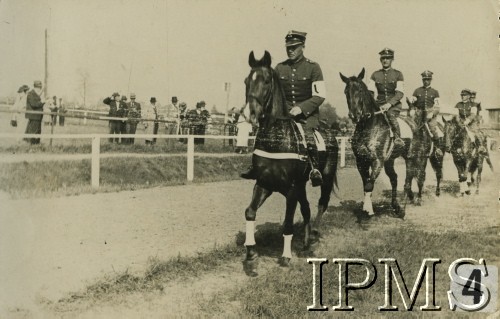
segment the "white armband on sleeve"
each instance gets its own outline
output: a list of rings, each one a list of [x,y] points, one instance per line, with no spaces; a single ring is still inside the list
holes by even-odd
[[[471,107],[471,114],[476,115],[477,113],[477,107]]]
[[[440,105],[440,101],[439,98],[435,98],[434,101],[434,106],[439,106]]]
[[[317,96],[322,98],[326,98],[326,93],[325,82],[323,81],[316,81],[312,83],[312,96]]]
[[[404,94],[404,82],[402,81],[397,81],[396,85],[396,89],[395,90],[400,92]]]
[[[376,93],[377,91],[375,83],[372,79],[370,79],[367,85],[368,90],[373,92]]]

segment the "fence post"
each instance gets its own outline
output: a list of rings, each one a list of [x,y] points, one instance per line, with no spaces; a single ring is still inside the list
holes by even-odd
[[[86,125],[87,123],[87,110],[86,112],[85,110],[84,115],[83,125]]]
[[[345,167],[346,148],[346,138],[344,137],[341,138],[340,153],[340,167]]]
[[[189,182],[193,181],[194,175],[194,137],[192,136],[188,136],[187,159],[187,179]]]
[[[91,186],[96,189],[99,188],[100,170],[100,137],[97,136],[92,138],[92,149],[91,170]]]

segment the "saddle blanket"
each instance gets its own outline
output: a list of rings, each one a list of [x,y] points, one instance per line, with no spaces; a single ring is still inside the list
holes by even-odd
[[[326,145],[324,140],[320,133],[318,131],[314,131],[314,137],[315,141],[318,151],[326,151]],[[305,140],[305,133],[301,123],[296,123],[297,126],[301,134],[303,143],[306,148],[307,148]]]
[[[397,119],[400,129],[401,134],[401,138],[413,138],[413,133],[411,127],[402,119],[398,117]]]

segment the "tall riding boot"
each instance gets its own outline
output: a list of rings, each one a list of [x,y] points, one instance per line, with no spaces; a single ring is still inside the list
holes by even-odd
[[[397,121],[397,117],[395,116],[390,116],[389,114],[388,119],[388,121],[390,125],[392,131],[394,135],[394,143],[396,147],[404,147],[404,142],[401,138],[400,128],[399,125]]]
[[[313,188],[314,187],[320,186],[322,183],[322,176],[320,171],[318,170],[319,166],[318,162],[319,160],[319,156],[318,152],[317,147],[314,143],[309,143],[308,141],[307,145],[307,149],[308,155],[310,159],[311,165],[312,165],[310,174],[309,175]]]

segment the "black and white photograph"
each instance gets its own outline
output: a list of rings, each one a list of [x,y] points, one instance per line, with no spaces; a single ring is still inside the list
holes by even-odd
[[[500,259],[500,2],[493,0],[310,0],[0,0],[0,318],[302,318],[307,317],[350,318],[499,318],[498,273]]]

